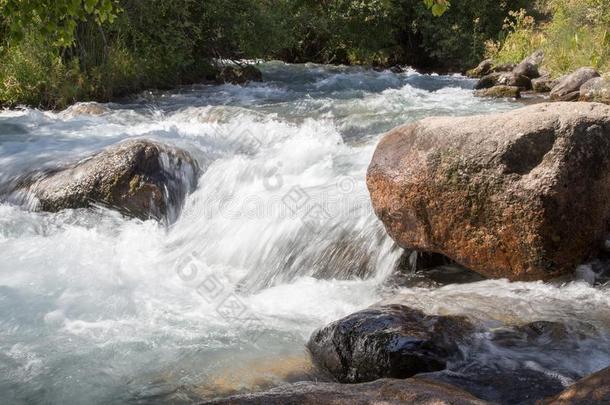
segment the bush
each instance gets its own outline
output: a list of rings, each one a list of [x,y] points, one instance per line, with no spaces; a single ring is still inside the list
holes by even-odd
[[[513,19],[506,26],[507,34],[504,40],[497,43],[488,44],[488,56],[501,63],[511,62],[516,63],[537,49],[543,49],[545,53],[543,68],[556,77],[575,70],[580,67],[590,66],[602,71],[610,71],[610,0],[549,0],[543,5],[551,14],[550,22],[543,20],[536,24],[533,18],[526,15],[524,10],[512,15]]]

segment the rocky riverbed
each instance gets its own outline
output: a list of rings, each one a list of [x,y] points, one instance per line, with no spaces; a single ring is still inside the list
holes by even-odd
[[[604,403],[606,371],[588,376],[610,365],[610,296],[604,283],[608,275],[610,109],[601,103],[524,104],[474,96],[476,81],[462,76],[423,75],[408,69],[377,71],[355,68],[270,63],[260,66],[263,75],[225,70],[222,85],[191,86],[111,104],[82,103],[60,113],[24,109],[0,112],[0,248],[0,323],[0,389],[9,403],[231,403],[240,404],[363,403],[467,404]],[[490,65],[479,66],[506,89],[535,87],[536,54],[507,73]],[[561,94],[574,92],[564,84]]]

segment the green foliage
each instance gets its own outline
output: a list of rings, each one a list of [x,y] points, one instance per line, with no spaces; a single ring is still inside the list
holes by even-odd
[[[518,62],[537,49],[543,49],[545,53],[543,68],[556,77],[584,66],[590,66],[602,71],[610,71],[610,0],[547,0],[542,7],[552,15],[550,21],[541,20],[537,23],[523,12],[513,15],[513,19],[505,27],[507,34],[503,40],[488,47],[489,56],[501,62]]]
[[[448,0],[424,0],[425,5],[432,11],[433,15],[438,17],[443,15],[446,12],[450,5]]]
[[[498,63],[515,63],[519,62],[531,54],[536,50],[541,48],[544,42],[544,38],[539,31],[535,24],[534,18],[528,15],[526,10],[522,9],[518,11],[513,11],[509,13],[510,17],[505,20],[504,28],[509,34],[502,42],[501,46],[497,43],[488,43],[488,51]]]
[[[0,32],[5,43],[0,43],[0,58],[6,61],[0,69],[0,104],[26,103],[48,107],[59,107],[79,99],[105,100],[147,88],[164,88],[200,80],[214,75],[212,64],[228,59],[280,59],[292,62],[363,64],[386,66],[398,63],[427,68],[461,68],[478,60],[483,54],[485,40],[496,37],[508,12],[529,2],[525,0],[498,3],[493,0],[446,0],[99,0],[0,0]]]
[[[99,23],[112,22],[116,15],[116,0],[0,0],[0,12],[6,21],[12,36],[21,40],[27,32],[36,30],[46,38],[51,39],[51,44],[59,46],[68,46],[73,43],[75,30],[79,22],[92,18]]]

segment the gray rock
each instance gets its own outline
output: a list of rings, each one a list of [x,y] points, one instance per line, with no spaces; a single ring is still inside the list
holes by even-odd
[[[505,98],[515,98],[517,99],[521,97],[521,93],[520,88],[516,86],[497,85],[487,89],[483,89],[475,91],[475,96],[482,97]]]
[[[234,396],[228,398],[208,401],[201,403],[208,405],[402,405],[406,404],[415,405],[484,405],[488,403],[481,400],[462,390],[445,383],[427,380],[422,378],[412,378],[405,380],[381,379],[376,381],[362,384],[346,384],[303,382],[279,387],[266,392]]]
[[[599,73],[592,68],[585,68],[587,67],[578,69],[574,72],[559,79],[557,85],[553,87],[550,93],[551,100],[556,101],[575,101],[579,99],[581,86],[593,78],[600,76]]]
[[[481,62],[477,67],[470,70],[466,72],[466,76],[473,78],[480,78],[490,73],[493,67],[493,63],[492,60],[488,59]]]
[[[508,63],[499,65],[494,66],[491,70],[491,73],[495,73],[510,72],[516,67],[516,64],[512,63]]]
[[[557,84],[557,80],[551,79],[551,77],[547,75],[544,75],[540,77],[532,80],[532,86],[534,91],[538,93],[546,93],[550,92],[553,87]]]
[[[27,194],[34,197],[33,208],[44,211],[55,212],[68,208],[85,208],[95,204],[115,209],[127,215],[143,219],[152,218],[171,222],[176,219],[187,194],[195,188],[199,171],[198,163],[186,151],[147,140],[140,139],[127,141],[111,147],[68,168],[44,174],[41,178],[28,180],[23,187]]]
[[[475,89],[478,90],[483,89],[490,88],[498,84],[498,81],[501,75],[501,73],[493,73],[486,75],[479,80],[475,85]]]
[[[519,64],[513,69],[513,73],[519,76],[524,76],[533,79],[538,78],[540,75],[538,68],[538,66],[526,60]]]
[[[497,85],[501,85],[513,87],[517,87],[523,90],[530,90],[532,87],[531,81],[529,77],[511,72],[507,72],[505,73],[501,73],[497,81]]]
[[[364,382],[386,377],[395,378],[407,378],[422,372],[438,371],[444,369],[448,359],[459,356],[459,349],[457,343],[473,330],[472,326],[464,317],[450,316],[429,316],[419,311],[400,305],[387,305],[364,310],[348,316],[314,332],[307,345],[315,364],[341,382],[347,383]]]
[[[445,117],[429,118],[394,129],[381,139],[367,173],[367,182],[375,212],[384,224],[390,236],[404,249],[440,253],[454,261],[489,278],[507,278],[511,280],[533,280],[548,279],[569,273],[596,251],[608,234],[610,219],[610,106],[596,103],[543,103],[504,113],[461,118]]]
[[[529,56],[522,61],[522,62],[526,62],[531,64],[534,65],[539,68],[542,64],[544,60],[545,55],[543,50],[539,49],[534,52]]]
[[[607,104],[610,104],[610,72],[601,77],[594,78],[588,81],[580,87],[580,92],[579,97],[580,101],[599,102]]]

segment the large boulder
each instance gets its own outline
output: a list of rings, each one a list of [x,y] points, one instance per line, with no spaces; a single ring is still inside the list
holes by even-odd
[[[385,305],[364,310],[348,316],[314,332],[307,345],[315,364],[321,369],[328,372],[339,381],[345,383],[364,382],[386,377],[395,378],[407,378],[419,373],[443,370],[446,366],[447,360],[460,354],[457,343],[473,330],[472,326],[464,317],[450,316],[429,316],[420,311],[400,305]]]
[[[499,85],[490,88],[478,90],[475,91],[475,96],[480,97],[506,98],[517,98],[517,99],[521,97],[521,92],[519,87],[513,86]]]
[[[27,195],[33,196],[33,208],[44,211],[55,212],[68,208],[85,208],[95,204],[115,209],[127,215],[143,219],[153,219],[172,221],[176,219],[187,194],[195,188],[199,171],[198,163],[186,151],[144,139],[127,141],[111,147],[70,167],[55,171],[29,181],[24,187]]]
[[[539,405],[595,405],[610,404],[610,366],[577,382],[556,396],[540,402]]]
[[[551,100],[558,101],[575,101],[579,99],[581,86],[593,78],[601,76],[593,68],[583,67],[568,75],[564,76],[558,80],[558,82],[552,89],[550,93]]]
[[[394,129],[383,137],[376,150],[367,174],[367,182],[375,212],[383,222],[388,232],[403,248],[439,253],[487,277],[520,280],[548,279],[571,271],[604,243],[610,224],[610,106],[594,103],[543,103],[504,113],[460,118],[445,117],[429,118]]]
[[[594,78],[588,81],[580,87],[580,101],[601,102],[606,104],[610,104],[610,72],[601,77]]]
[[[383,379],[361,384],[348,384],[303,382],[282,386],[265,392],[233,396],[228,398],[201,402],[207,405],[383,405],[401,405],[405,404],[418,405],[484,405],[488,403],[481,400],[464,391],[446,383],[431,381],[421,378],[413,378],[405,380]]]

